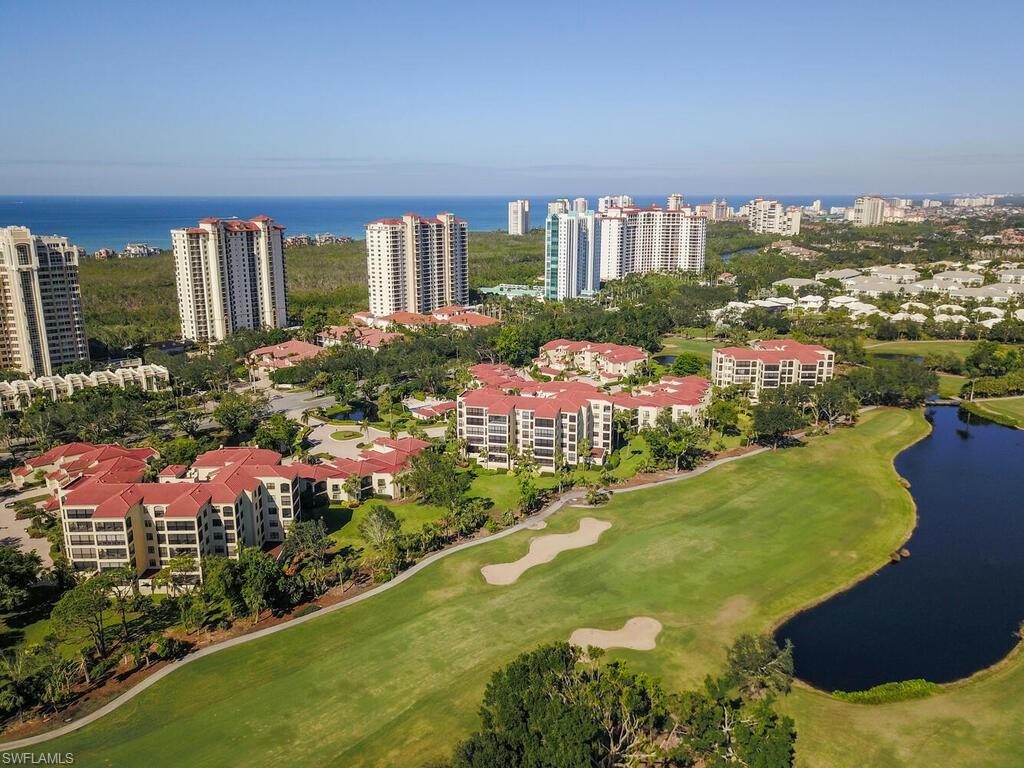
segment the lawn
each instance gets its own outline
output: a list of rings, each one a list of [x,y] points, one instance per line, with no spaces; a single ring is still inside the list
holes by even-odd
[[[943,398],[958,397],[964,384],[968,381],[968,377],[949,373],[939,372],[937,374],[939,379],[938,390],[939,396]]]
[[[973,340],[908,340],[881,342],[870,340],[865,340],[865,351],[869,353],[912,356],[913,357],[924,357],[930,354],[954,354],[962,360],[966,358],[977,342]]]
[[[339,430],[331,433],[331,438],[335,440],[342,441],[358,438],[362,436],[362,432],[355,430]]]
[[[48,751],[73,752],[82,765],[127,765],[146,753],[149,766],[206,765],[418,765],[449,752],[453,742],[476,725],[476,711],[488,674],[522,650],[567,636],[580,626],[617,627],[634,615],[656,616],[665,626],[654,652],[611,651],[674,688],[694,684],[723,666],[726,646],[739,632],[767,630],[787,614],[878,568],[913,525],[912,499],[899,483],[890,459],[904,446],[927,432],[919,413],[881,409],[864,415],[860,426],[810,441],[809,446],[753,456],[687,481],[614,497],[609,505],[595,510],[568,508],[550,518],[548,532],[574,531],[580,518],[589,515],[613,522],[596,546],[565,553],[505,588],[486,585],[479,567],[521,557],[536,532],[525,531],[443,559],[392,591],[272,636],[207,657],[171,675],[117,711],[77,733],[45,745]],[[1017,658],[997,672],[923,700],[875,707],[842,702],[799,688],[783,705],[798,717],[800,765],[1010,765],[1024,748],[1024,708],[1019,699],[1024,667]]]
[[[966,404],[969,411],[1006,425],[1024,429],[1024,397],[1010,397],[1006,398],[978,399]]]
[[[656,354],[661,355],[678,355],[684,352],[696,353],[710,362],[712,350],[716,347],[728,346],[722,339],[705,339],[703,329],[684,329],[683,334],[673,334],[666,336],[663,342],[663,348]]]

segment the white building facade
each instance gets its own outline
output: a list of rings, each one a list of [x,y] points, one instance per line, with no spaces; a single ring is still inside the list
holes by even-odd
[[[517,200],[508,202],[508,235],[519,236],[526,235],[530,229],[530,200]]]
[[[570,213],[559,213],[548,215],[545,224],[545,299],[558,300],[591,296],[599,290],[601,275],[600,232],[597,217],[593,211],[581,212],[574,211]]]
[[[703,271],[705,263],[707,218],[688,206],[662,209],[656,205],[644,208],[613,208],[598,216],[600,242],[601,278],[605,280],[618,279],[628,274],[637,273],[686,271],[693,272]]]
[[[850,214],[850,219],[854,226],[876,226],[883,223],[885,215],[886,201],[878,196],[862,196],[857,198]]]
[[[69,243],[67,238],[55,236],[35,236],[26,227],[10,226],[0,228],[0,367],[22,371],[38,376],[49,376],[61,365],[89,359],[79,284],[79,249]]]
[[[171,230],[179,308],[183,338],[199,342],[217,342],[239,330],[282,327],[286,324],[286,275],[282,226],[274,224],[271,218],[261,215],[247,221],[205,218],[195,227]]]
[[[380,219],[366,226],[367,266],[371,314],[379,318],[400,311],[427,313],[444,306],[463,305],[468,302],[468,227],[466,221],[448,213],[439,213],[436,218],[422,218],[415,214],[406,214],[399,218]]]
[[[789,210],[777,200],[766,200],[762,198],[756,198],[746,205],[749,229],[754,232],[764,234],[794,235],[799,234],[801,222],[801,211],[797,209]]]

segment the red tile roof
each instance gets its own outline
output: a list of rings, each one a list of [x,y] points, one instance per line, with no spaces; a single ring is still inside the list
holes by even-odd
[[[280,453],[266,449],[246,447],[229,447],[212,450],[199,455],[193,463],[193,467],[210,467],[227,466],[232,464],[271,465],[279,464],[282,457]]]
[[[795,360],[805,365],[815,364],[823,359],[831,351],[820,345],[806,345],[791,339],[756,341],[751,348],[741,347],[727,347],[715,349],[714,353],[740,360],[750,361],[758,360],[764,363],[774,364],[786,360]]]

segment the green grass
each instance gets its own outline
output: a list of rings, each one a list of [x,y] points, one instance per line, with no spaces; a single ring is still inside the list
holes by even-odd
[[[976,400],[963,404],[964,408],[978,415],[1008,426],[1024,429],[1024,396],[1016,397]]]
[[[966,358],[973,348],[976,342],[972,340],[923,340],[913,341],[909,340],[882,342],[870,340],[865,340],[865,350],[870,353],[901,355],[916,357],[924,357],[930,354],[954,354],[962,360]]]
[[[811,441],[807,447],[762,453],[683,482],[616,496],[597,510],[568,508],[549,519],[548,533],[574,530],[583,515],[613,522],[597,545],[563,554],[504,588],[486,585],[479,567],[522,557],[536,532],[526,531],[447,557],[393,590],[336,613],[189,664],[92,726],[46,745],[46,750],[74,752],[82,765],[127,765],[144,753],[150,765],[320,765],[326,760],[345,766],[417,765],[448,753],[454,741],[477,725],[476,710],[489,673],[523,650],[567,636],[579,626],[617,627],[634,615],[656,616],[665,627],[653,652],[614,651],[609,654],[659,677],[671,689],[695,684],[724,665],[726,646],[741,632],[767,630],[785,616],[881,566],[913,525],[913,505],[891,465],[892,456],[928,429],[918,413],[883,409],[863,415],[859,426]],[[977,680],[927,698],[875,707],[849,703],[800,687],[782,703],[797,718],[799,763],[804,766],[861,765],[1012,765],[1024,749],[1024,666],[1017,658]]]
[[[330,435],[333,440],[343,441],[357,438],[362,436],[362,432],[355,430],[337,430]]]
[[[949,373],[938,372],[939,385],[938,386],[938,395],[943,398],[958,397],[964,384],[968,381],[968,377]]]
[[[673,334],[665,337],[663,347],[657,355],[678,355],[684,352],[695,353],[710,362],[712,349],[728,345],[720,339],[705,339],[703,329],[684,329],[683,334]]]

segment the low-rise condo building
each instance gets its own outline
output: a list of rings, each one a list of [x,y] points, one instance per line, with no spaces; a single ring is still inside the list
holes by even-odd
[[[806,345],[791,339],[757,341],[750,347],[726,347],[713,350],[711,367],[713,384],[718,387],[749,385],[752,399],[756,399],[762,389],[771,389],[793,385],[815,387],[834,378],[835,353],[821,345]]]
[[[536,461],[542,471],[554,471],[559,459],[572,467],[582,463],[603,463],[615,444],[615,413],[624,411],[630,414],[630,421],[639,428],[655,425],[660,413],[666,410],[674,419],[699,418],[710,397],[710,382],[700,377],[666,377],[659,382],[630,392],[607,393],[586,382],[574,381],[537,382],[522,378],[506,366],[474,366],[473,374],[488,383],[481,387],[465,391],[457,400],[457,435],[466,446],[466,454],[487,468],[512,468],[517,456],[527,456]]]
[[[555,339],[544,344],[540,349],[540,354],[534,361],[542,370],[556,375],[562,372],[576,372],[598,376],[607,379],[616,379],[635,374],[648,359],[648,353],[641,348],[633,346],[562,339]]]
[[[29,460],[11,473],[16,485],[42,478],[53,493],[45,508],[59,512],[68,556],[75,570],[90,573],[129,565],[140,578],[141,586],[152,589],[152,577],[175,558],[190,557],[195,564],[187,579],[200,580],[203,557],[213,555],[237,556],[240,546],[273,547],[285,540],[290,523],[301,517],[303,492],[336,501],[346,501],[372,494],[398,498],[406,492],[401,477],[411,458],[430,444],[414,438],[398,439],[380,438],[354,458],[339,458],[316,465],[302,463],[282,464],[281,453],[257,448],[222,448],[199,455],[190,468],[180,465],[166,466],[152,483],[143,481],[157,452],[150,448],[130,449],[115,445],[70,444],[58,447]]]
[[[98,387],[116,387],[124,389],[134,385],[145,391],[163,391],[170,387],[170,375],[167,368],[152,363],[109,370],[103,369],[87,373],[70,373],[60,376],[44,376],[31,379],[19,379],[0,382],[0,408],[5,413],[20,411],[28,407],[37,396],[44,396],[53,401],[65,399],[84,389]]]

